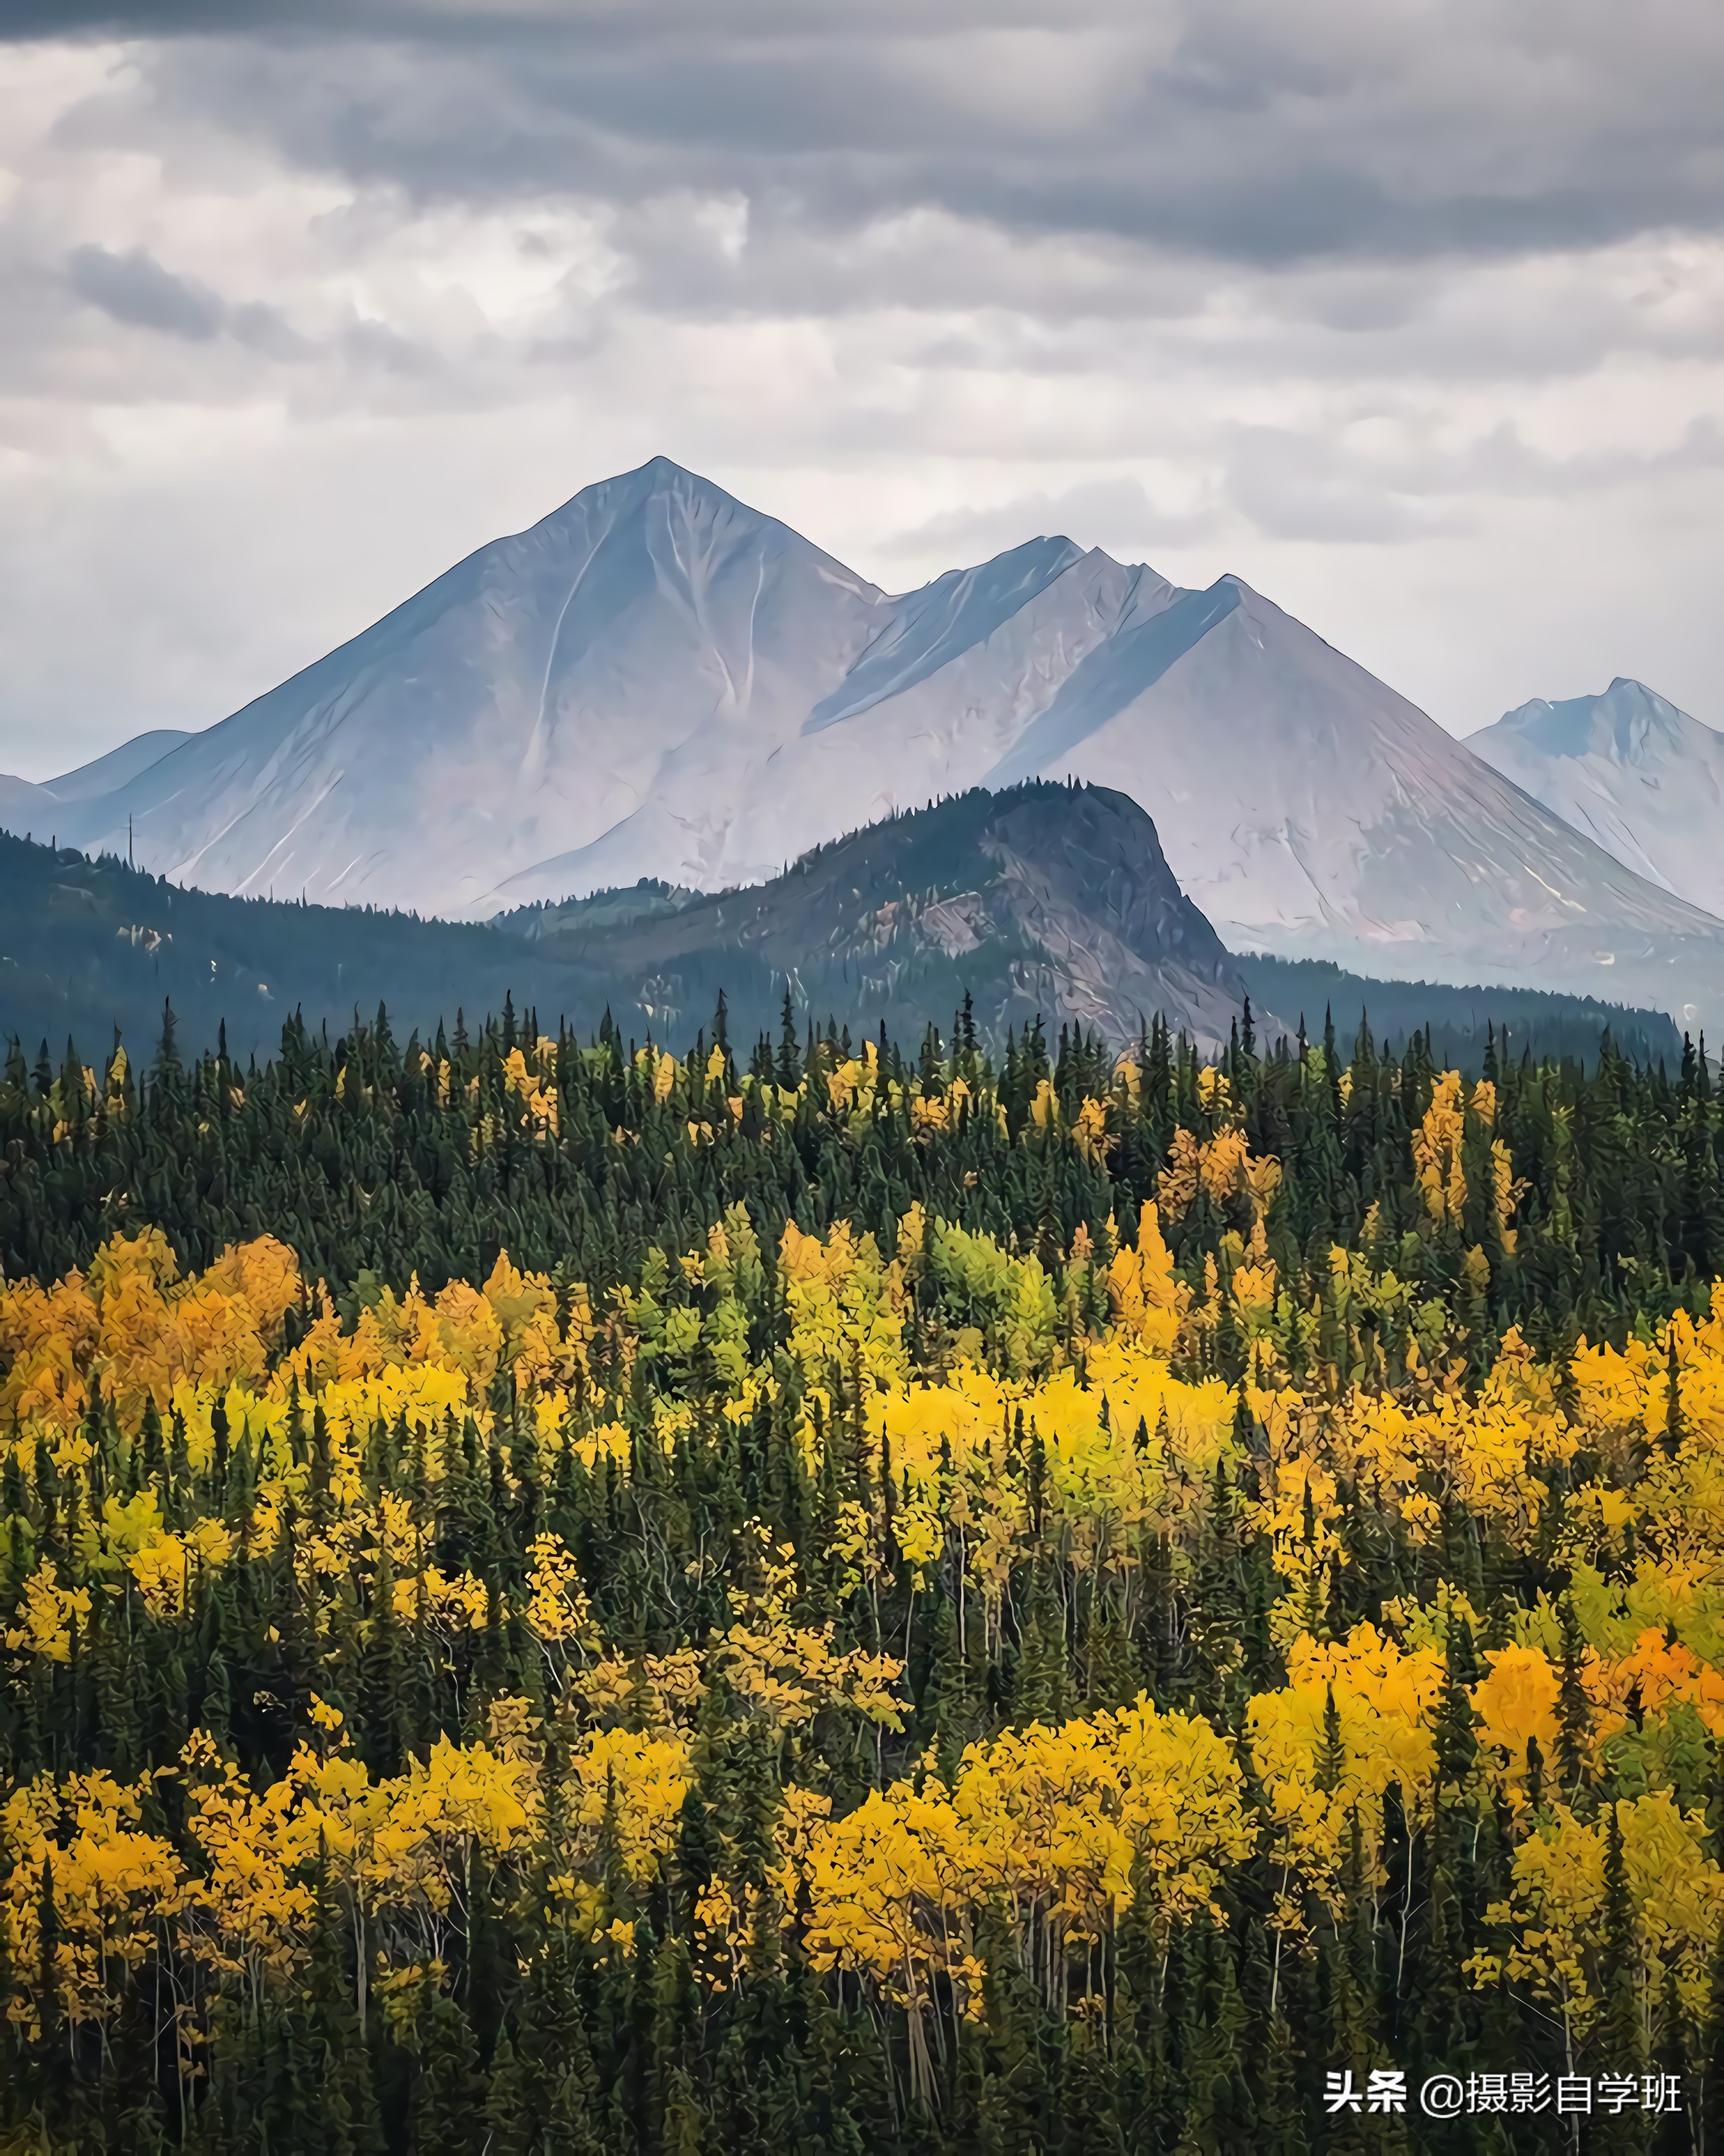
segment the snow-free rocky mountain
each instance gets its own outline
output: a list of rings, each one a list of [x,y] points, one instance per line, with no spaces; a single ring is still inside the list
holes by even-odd
[[[1133,800],[1110,789],[1039,783],[994,793],[980,788],[876,824],[809,853],[769,882],[711,895],[649,886],[505,916],[497,927],[529,941],[535,952],[603,973],[613,1008],[644,1013],[660,1034],[689,1033],[726,993],[736,1039],[776,1030],[780,993],[788,983],[816,1022],[834,1013],[860,1034],[884,1022],[890,1034],[910,1042],[931,1021],[944,1033],[967,993],[977,1029],[993,1042],[1040,1018],[1049,1029],[1074,1024],[1115,1043],[1131,1042],[1157,1013],[1211,1053],[1225,1045],[1246,994],[1234,959],[1167,869],[1152,822]]]
[[[1724,913],[1724,737],[1636,681],[1619,677],[1600,696],[1528,702],[1470,737],[1466,746],[1528,793],[1649,880],[1713,913]]]
[[[942,793],[1068,775],[1119,789],[1145,808],[1182,886],[1232,947],[1328,958],[1371,974],[1533,983],[1703,1015],[1724,1005],[1724,923],[1619,864],[1373,677],[1234,577],[1196,592],[1061,538],[1041,538],[904,596],[884,593],[788,529],[662,459],[587,489],[528,531],[485,546],[350,643],[100,794],[63,803],[61,842],[124,853],[173,880],[219,891],[384,905],[468,917],[653,877],[705,891],[765,880],[808,847]]]

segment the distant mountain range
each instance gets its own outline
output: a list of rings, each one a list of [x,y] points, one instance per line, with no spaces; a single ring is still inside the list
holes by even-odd
[[[1724,914],[1724,737],[1639,682],[1618,677],[1602,696],[1526,703],[1470,738],[1466,746],[1528,793],[1647,880],[1715,914]]]
[[[1724,923],[1612,855],[1236,578],[1193,592],[1060,538],[1042,538],[906,595],[887,595],[779,523],[661,459],[588,489],[528,531],[484,547],[352,641],[204,733],[135,743],[67,779],[0,798],[0,817],[90,850],[126,853],[175,881],[220,892],[376,904],[465,919],[650,878],[703,891],[767,880],[798,855],[872,819],[972,788],[1071,775],[1123,792],[1150,814],[1177,880],[1229,945],[1404,977],[1528,983],[1667,1007],[1691,1024],[1724,1011]]]
[[[8,826],[18,823],[32,836],[37,824],[53,836],[56,815],[90,803],[103,801],[194,736],[182,730],[156,729],[135,737],[96,759],[40,785],[8,775],[0,775],[0,810]]]

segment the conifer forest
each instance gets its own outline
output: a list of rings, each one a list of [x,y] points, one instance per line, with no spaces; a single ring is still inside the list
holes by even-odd
[[[1538,1064],[1492,1041],[1475,1072],[1441,1068],[1417,1031],[1398,1059],[1357,1038],[1236,1035],[1213,1062],[1157,1024],[1124,1056],[1082,1033],[983,1045],[967,1017],[903,1047],[786,1020],[779,1039],[731,1042],[722,1009],[685,1056],[509,1007],[482,1028],[398,1040],[384,1012],[331,1040],[291,1023],[266,1064],[163,1036],[152,1059],[10,1056],[0,1109],[0,2151],[300,2156],[1025,2156],[1724,2148],[1724,1113],[1705,1056]],[[1415,2093],[1435,2074],[1465,2093],[1445,2115]]]

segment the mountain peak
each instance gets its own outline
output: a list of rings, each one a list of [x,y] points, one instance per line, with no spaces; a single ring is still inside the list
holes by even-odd
[[[670,500],[700,512],[734,514],[764,524],[775,521],[748,507],[716,482],[659,453],[637,467],[588,484],[541,518],[536,529],[591,517],[595,511],[613,513],[625,506],[642,509],[654,500]]]
[[[631,474],[621,475],[622,483],[636,482],[649,494],[673,494],[683,498],[701,500],[744,510],[747,506],[716,481],[680,464],[663,454],[658,454]],[[747,511],[749,515],[759,515],[762,512]]]
[[[1514,739],[1534,755],[1566,758],[1603,755],[1626,765],[1644,764],[1652,743],[1678,744],[1692,731],[1701,735],[1711,732],[1637,680],[1618,676],[1602,694],[1553,701],[1536,698],[1504,715],[1499,721],[1470,737],[1468,746],[1492,762],[1494,746]]]
[[[1724,909],[1724,874],[1719,868],[1716,834],[1724,814],[1724,738],[1635,679],[1618,676],[1603,694],[1556,701],[1532,700],[1470,738],[1466,747],[1554,813],[1591,837],[1642,876],[1715,913]]]

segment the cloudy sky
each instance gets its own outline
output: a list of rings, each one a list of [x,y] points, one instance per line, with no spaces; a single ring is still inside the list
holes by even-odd
[[[1578,695],[1628,673],[1724,727],[1724,11],[1704,0],[0,0],[0,768],[45,778],[149,725],[207,725],[360,628],[478,543],[534,520],[585,484],[663,452],[710,475],[895,589],[1049,530],[1142,560],[1188,585],[1234,570],[1463,733],[1531,696]]]

